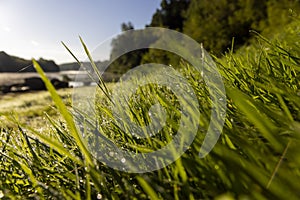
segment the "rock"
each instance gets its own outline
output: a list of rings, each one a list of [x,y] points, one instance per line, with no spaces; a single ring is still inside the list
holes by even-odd
[[[46,90],[46,87],[44,83],[41,78],[37,77],[33,77],[31,78],[26,78],[25,81],[24,85],[29,87],[29,90]]]

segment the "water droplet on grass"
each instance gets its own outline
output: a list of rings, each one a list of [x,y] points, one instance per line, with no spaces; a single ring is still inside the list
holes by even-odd
[[[109,156],[112,156],[110,157],[114,156],[114,152],[109,152]]]
[[[100,193],[98,194],[97,195],[97,199],[102,199],[102,195]]]

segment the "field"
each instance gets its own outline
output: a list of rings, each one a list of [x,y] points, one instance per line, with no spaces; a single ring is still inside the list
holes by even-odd
[[[76,113],[77,119],[82,121],[84,133],[94,139],[92,135],[101,129],[101,140],[95,142],[95,148],[103,148],[103,141],[137,153],[150,152],[162,147],[171,140],[178,129],[178,122],[182,114],[178,110],[178,103],[173,93],[166,89],[151,85],[141,89],[138,96],[128,102],[132,111],[131,120],[142,125],[147,124],[149,106],[157,101],[166,106],[168,115],[166,126],[158,136],[151,137],[152,141],[127,136],[116,123],[109,102],[111,87],[106,90],[105,85],[99,84],[99,98],[96,104],[97,117],[94,124],[89,113],[73,110],[70,105],[70,90],[56,91],[46,79],[36,63],[33,63],[47,85],[49,92],[2,96],[0,102],[1,120],[9,116],[12,106],[21,119],[6,119],[1,128],[0,139],[0,196],[4,198],[69,199],[234,199],[300,199],[300,154],[299,150],[300,116],[300,86],[299,77],[300,69],[299,22],[297,21],[284,28],[284,32],[271,39],[266,39],[260,35],[256,35],[254,43],[235,52],[229,51],[224,57],[215,59],[226,88],[227,100],[227,112],[222,134],[213,150],[204,158],[199,158],[199,150],[203,141],[203,136],[208,129],[212,106],[206,85],[202,82],[201,74],[197,73],[186,63],[180,63],[182,73],[191,85],[200,104],[201,119],[198,120],[200,125],[195,139],[192,144],[182,156],[173,163],[156,171],[144,173],[131,173],[115,170],[95,159],[85,146],[73,120],[68,110]],[[122,157],[121,162],[126,162]]]
[[[32,126],[37,128],[42,126],[45,122],[45,112],[50,116],[59,116],[55,110],[54,104],[52,102],[50,95],[47,91],[34,91],[36,92],[16,93],[10,93],[3,95],[1,95],[0,100],[0,111],[1,123],[0,127],[4,126],[9,125],[13,126],[12,122],[10,122],[9,118],[16,117],[20,120],[20,122],[29,124]],[[61,89],[58,91],[62,98],[65,99],[66,104],[71,101],[71,94],[73,90],[71,87],[67,89]]]

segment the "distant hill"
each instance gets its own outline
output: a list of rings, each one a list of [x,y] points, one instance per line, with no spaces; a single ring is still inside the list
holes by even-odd
[[[32,65],[32,61],[21,58],[14,56],[9,55],[3,51],[0,51],[0,72],[35,72],[35,70]],[[47,60],[40,58],[38,61],[42,68],[45,72],[56,72],[60,71],[59,67],[55,62],[51,60]]]
[[[80,67],[77,62],[74,62],[70,63],[64,63],[59,65],[60,71],[75,71],[79,70]]]
[[[99,71],[102,76],[102,79],[107,82],[117,81],[120,77],[122,74],[115,68],[117,67],[112,67],[108,64],[110,64],[110,61],[106,60],[104,61],[95,61],[95,63]],[[77,62],[73,62],[71,63],[66,63],[59,65],[60,69],[61,72],[65,72],[68,73],[68,71],[91,71],[89,72],[93,71],[91,66],[90,62],[82,62],[83,67],[81,69]]]
[[[77,62],[73,62],[69,63],[64,63],[59,65],[60,71],[76,71],[80,69],[80,67]],[[104,71],[103,70],[109,63],[109,61],[105,60],[107,61],[95,61],[96,66],[97,66],[100,71]],[[91,69],[91,67],[90,62],[82,62],[83,66],[88,67],[86,68]]]

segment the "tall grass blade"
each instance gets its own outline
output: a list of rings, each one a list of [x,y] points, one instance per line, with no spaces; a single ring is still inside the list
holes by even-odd
[[[38,73],[45,84],[47,89],[50,93],[51,96],[61,115],[62,115],[66,122],[68,128],[72,136],[73,136],[86,159],[88,164],[92,166],[93,164],[91,156],[84,143],[83,140],[76,127],[72,116],[67,109],[66,105],[64,103],[56,91],[56,90],[50,81],[47,77],[42,69],[35,59],[32,60],[34,67]]]

